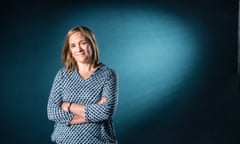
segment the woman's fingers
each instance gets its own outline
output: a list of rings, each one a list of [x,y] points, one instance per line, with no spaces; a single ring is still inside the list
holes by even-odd
[[[98,104],[103,104],[107,102],[107,97],[102,97],[98,102]]]

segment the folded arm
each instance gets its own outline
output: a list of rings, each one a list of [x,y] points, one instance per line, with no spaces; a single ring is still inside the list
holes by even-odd
[[[106,120],[111,118],[114,113],[115,112],[118,101],[118,79],[116,74],[114,71],[110,71],[112,72],[107,79],[104,85],[103,91],[102,94],[102,98],[98,103],[94,104],[90,104],[86,105],[74,103],[71,104],[70,108],[68,108],[68,107],[70,103],[69,102],[65,102],[61,105],[62,109],[66,112],[70,112],[69,111],[74,115],[70,123],[71,124],[77,124],[89,122],[97,122]]]
[[[108,99],[107,100],[104,104],[94,104],[86,105],[85,108],[85,117],[88,121],[95,122],[103,121],[109,119],[111,119],[116,110],[117,105],[118,101],[119,90],[118,87],[118,78],[116,73],[114,72],[116,71],[111,70],[109,75],[106,81],[105,82],[104,87],[102,92],[102,96],[104,96]]]
[[[65,112],[69,112],[73,113],[74,116],[73,117],[71,121],[70,122],[71,125],[83,123],[87,123],[88,122],[85,117],[85,105],[81,104],[67,102],[63,102],[65,103],[62,103],[61,107]],[[97,104],[101,104],[99,105],[106,103],[107,101],[107,97],[102,97],[98,102]]]
[[[68,124],[71,119],[72,119],[73,115],[72,113],[69,113],[63,110],[60,105],[61,105],[62,101],[62,88],[61,83],[62,85],[61,71],[59,71],[55,77],[51,90],[50,95],[48,101],[47,109],[48,119],[56,122],[64,124]]]

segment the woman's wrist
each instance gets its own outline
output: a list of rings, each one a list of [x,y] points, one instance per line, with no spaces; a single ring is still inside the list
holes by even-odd
[[[67,109],[68,112],[71,112],[71,108],[72,102],[69,102]]]

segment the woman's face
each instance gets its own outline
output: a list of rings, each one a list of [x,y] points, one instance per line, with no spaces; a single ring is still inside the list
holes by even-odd
[[[75,60],[79,63],[79,62],[82,63],[89,63],[91,58],[91,53],[92,53],[91,51],[90,44],[87,42],[85,37],[79,32],[76,32],[70,36],[69,39],[69,47],[72,55]]]

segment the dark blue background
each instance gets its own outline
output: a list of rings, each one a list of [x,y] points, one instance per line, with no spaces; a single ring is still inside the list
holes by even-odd
[[[114,118],[118,138],[120,144],[135,143],[188,144],[239,144],[239,128],[238,124],[239,116],[239,96],[238,92],[237,55],[238,1],[205,0],[201,1],[153,0],[143,1],[117,1],[113,2],[101,1],[60,1],[52,2],[44,1],[26,2],[8,1],[1,4],[1,55],[0,59],[1,65],[1,108],[2,112],[1,119],[1,142],[6,143],[40,144],[49,143],[49,137],[54,124],[47,119],[46,107],[49,93],[55,73],[61,67],[60,54],[64,36],[68,29],[77,25],[86,25],[91,27],[96,34],[100,48],[101,60],[118,71],[120,78],[120,99],[117,113]],[[197,53],[193,58],[189,70],[178,84],[169,86],[168,91],[164,89],[170,79],[163,79],[168,71],[167,65],[179,67],[172,61],[162,62],[161,55],[162,50],[153,48],[154,44],[147,48],[136,48],[141,44],[150,41],[157,35],[171,44],[176,42],[169,38],[176,33],[171,33],[171,27],[167,30],[162,30],[157,28],[164,20],[149,22],[148,27],[155,26],[148,35],[148,29],[144,28],[145,21],[150,15],[146,14],[143,19],[140,14],[149,12],[150,10],[156,20],[164,14],[176,18],[192,28],[192,35],[182,39],[185,43],[197,38],[197,46],[193,47]],[[151,56],[145,56],[151,49],[155,59],[151,62],[155,64],[153,68],[145,59],[151,60]],[[185,49],[177,49],[179,41],[173,49],[176,52],[170,54],[186,53]],[[142,78],[148,87],[142,88],[143,84]],[[165,59],[175,60],[171,55]],[[169,71],[169,76],[178,71]],[[147,68],[155,72],[148,74]],[[134,23],[129,23],[129,27],[125,22],[129,20]],[[82,17],[77,21],[76,16]],[[146,37],[140,35],[147,33]],[[134,19],[135,14],[139,19]],[[165,36],[163,32],[170,34]],[[191,61],[190,57],[185,61]],[[138,61],[144,62],[139,65]],[[132,17],[133,21],[127,18]],[[163,63],[166,67],[161,67]],[[157,97],[162,99],[153,99]],[[142,26],[143,30],[139,31]],[[161,30],[156,32],[153,30]]]

